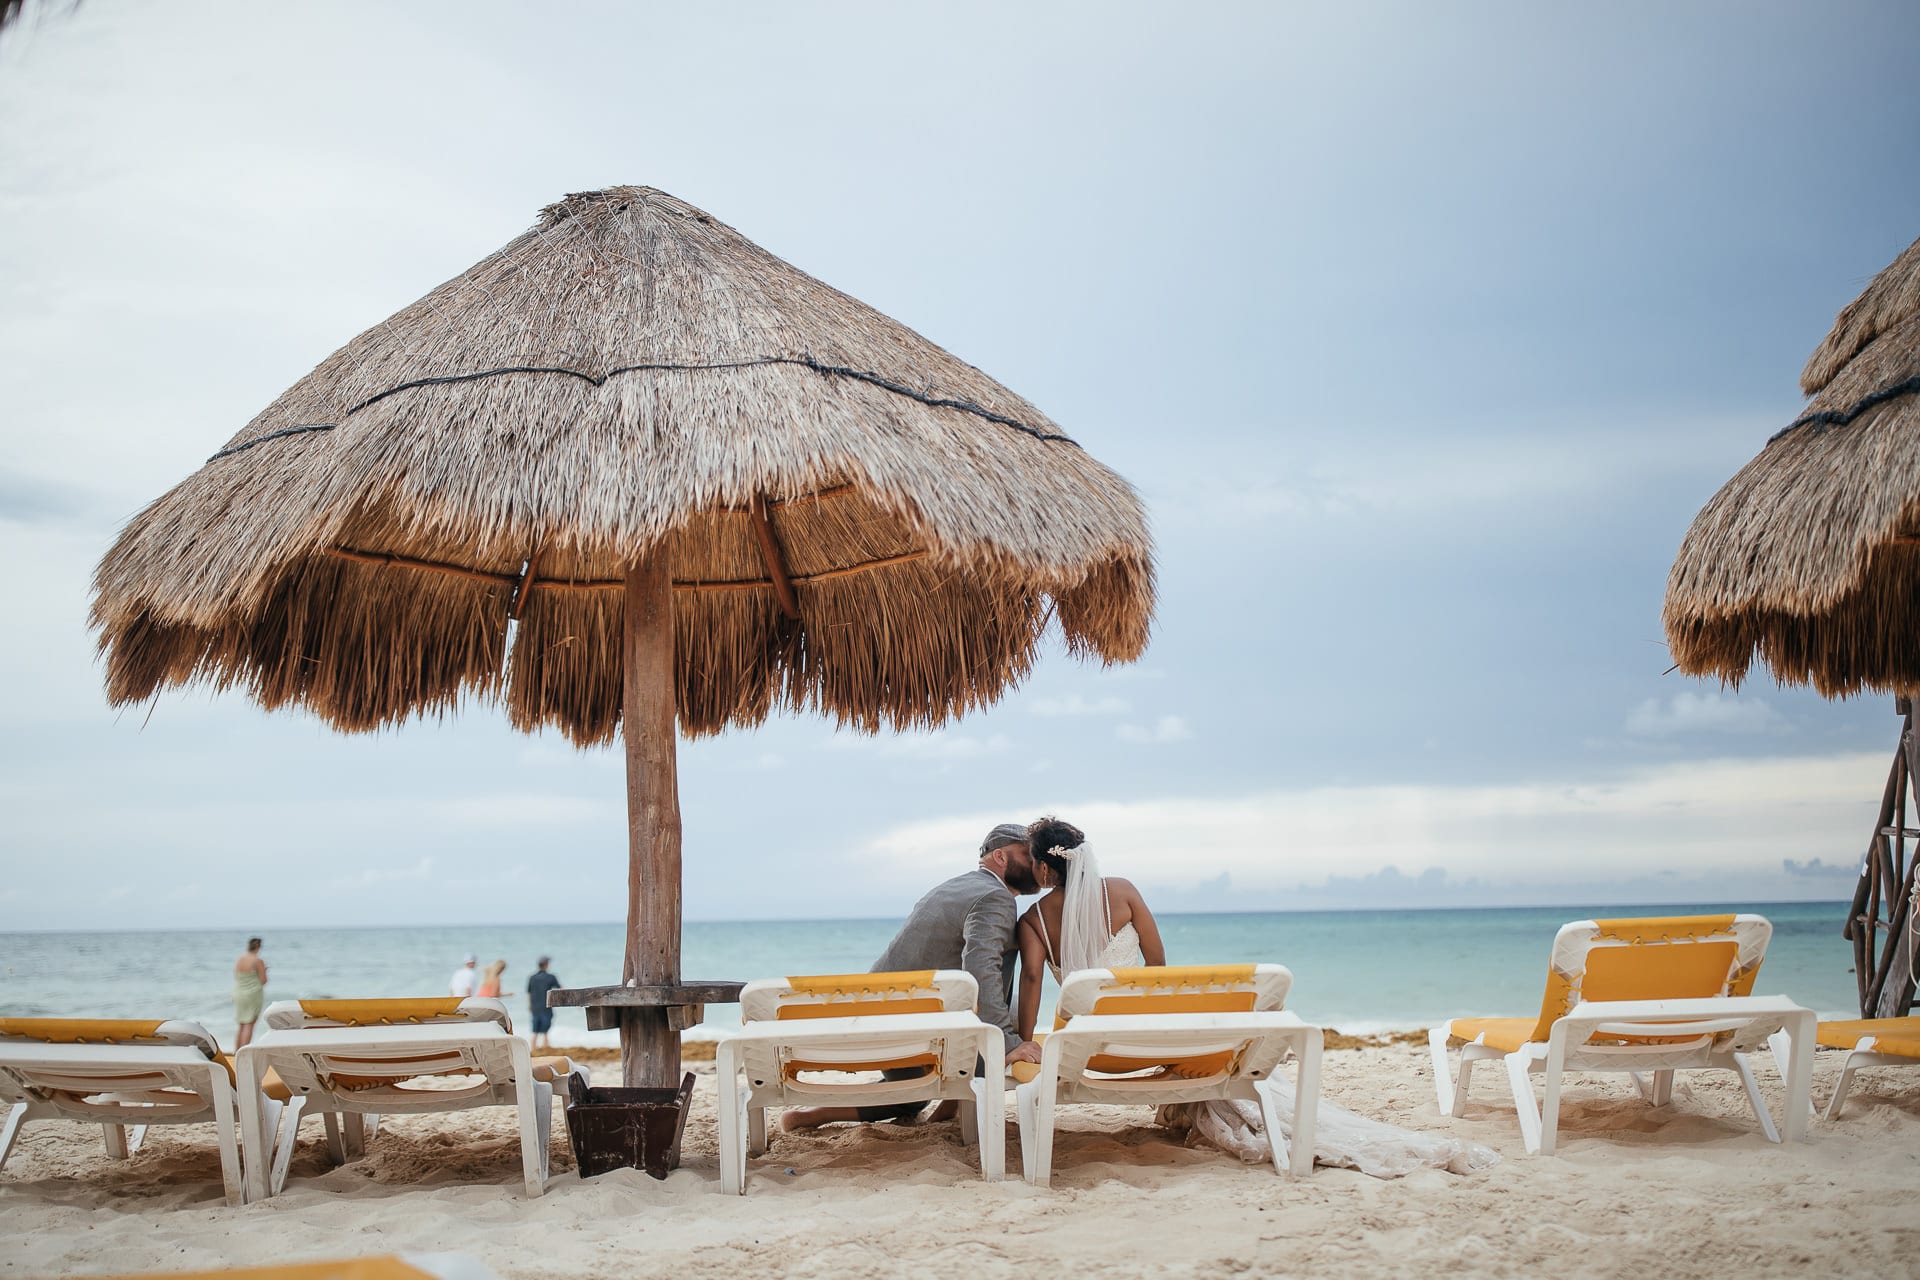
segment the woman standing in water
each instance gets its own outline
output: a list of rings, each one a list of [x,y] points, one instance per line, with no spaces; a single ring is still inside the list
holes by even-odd
[[[264,987],[268,979],[267,966],[259,953],[263,944],[261,937],[253,937],[248,940],[246,952],[236,959],[233,971],[233,997],[238,1027],[235,1044],[236,1050],[250,1044],[254,1026],[260,1015],[264,1001]]]

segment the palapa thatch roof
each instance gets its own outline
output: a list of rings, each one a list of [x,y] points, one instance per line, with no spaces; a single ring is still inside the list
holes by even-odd
[[[1802,386],[1811,399],[1804,413],[1779,434],[1698,513],[1670,572],[1664,614],[1669,644],[1681,670],[1738,683],[1757,657],[1784,682],[1810,684],[1828,697],[1868,690],[1920,693],[1920,244],[1917,239],[1843,311],[1803,373]]]
[[[122,705],[189,681],[242,686],[264,706],[303,705],[340,729],[361,730],[452,707],[463,694],[504,698],[516,727],[555,725],[580,744],[609,740],[619,720],[624,568],[663,548],[674,575],[680,729],[693,735],[758,722],[775,707],[817,709],[863,729],[930,725],[993,699],[1026,672],[1050,616],[1074,651],[1110,662],[1133,660],[1146,646],[1154,594],[1150,534],[1137,494],[1027,401],[897,322],[799,271],[698,209],[651,188],[624,187],[567,196],[522,237],[342,347],[238,433],[200,469],[133,519],[97,568],[94,609],[112,702]],[[791,593],[776,590],[776,563],[791,577]]]

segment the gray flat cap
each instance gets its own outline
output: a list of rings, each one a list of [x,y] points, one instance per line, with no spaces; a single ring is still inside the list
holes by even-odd
[[[982,842],[980,848],[980,856],[984,857],[995,849],[1016,844],[1025,845],[1029,843],[1028,827],[1024,824],[1016,823],[1003,823],[994,827]]]

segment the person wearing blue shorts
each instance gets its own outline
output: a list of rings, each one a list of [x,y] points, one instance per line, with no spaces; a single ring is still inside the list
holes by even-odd
[[[541,955],[537,962],[537,970],[528,978],[528,996],[531,1015],[532,1045],[533,1050],[551,1049],[549,1035],[553,1016],[547,1002],[548,993],[561,985],[560,979],[549,971],[550,957]]]

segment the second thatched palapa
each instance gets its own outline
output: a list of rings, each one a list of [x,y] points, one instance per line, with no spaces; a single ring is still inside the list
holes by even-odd
[[[1874,690],[1893,693],[1905,723],[1843,933],[1852,943],[1863,1016],[1901,1017],[1913,1000],[1913,959],[1920,926],[1912,911],[1920,856],[1908,796],[1920,794],[1920,734],[1915,731],[1915,696],[1920,694],[1920,240],[1914,241],[1844,310],[1802,374],[1802,388],[1812,398],[1804,413],[1776,436],[1698,513],[1670,572],[1663,619],[1677,667],[1737,684],[1759,660],[1783,682],[1809,684],[1830,698]]]
[[[679,981],[678,819],[672,737],[756,724],[777,708],[818,711],[863,730],[930,726],[993,700],[1026,672],[1051,618],[1072,651],[1108,662],[1132,661],[1146,645],[1153,604],[1152,546],[1137,494],[1027,401],[897,322],[808,276],[696,208],[647,187],[568,195],[522,237],[345,345],[129,524],[97,569],[93,612],[115,705],[191,681],[242,687],[265,707],[302,706],[343,730],[366,730],[454,708],[464,695],[503,699],[517,728],[555,727],[581,745],[627,737],[634,875],[627,979]]]
[[[1920,241],[1914,242],[1845,309],[1801,376],[1808,407],[1712,498],[1696,517],[1671,569],[1663,614],[1669,644],[1680,670],[1738,683],[1759,660],[1784,682],[1810,684],[1828,697],[1868,690],[1920,694]]]

